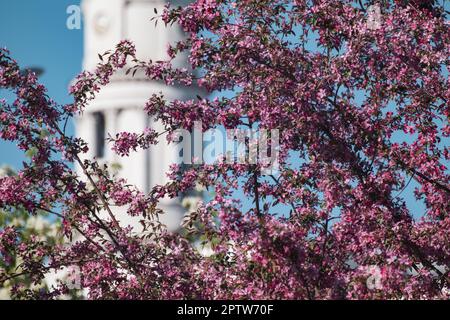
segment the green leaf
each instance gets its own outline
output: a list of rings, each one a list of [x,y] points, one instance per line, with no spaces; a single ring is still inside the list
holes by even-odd
[[[35,156],[38,152],[38,149],[35,147],[33,147],[29,149],[25,152],[25,156],[29,158],[31,158]]]

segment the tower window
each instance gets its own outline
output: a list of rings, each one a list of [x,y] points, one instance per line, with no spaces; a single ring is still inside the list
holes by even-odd
[[[103,158],[105,155],[105,143],[106,137],[105,128],[106,130],[105,123],[105,117],[103,113],[99,112],[95,112],[94,114],[95,130],[95,157],[99,158]]]

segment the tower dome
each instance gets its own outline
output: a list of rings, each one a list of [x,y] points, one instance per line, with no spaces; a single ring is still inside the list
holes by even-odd
[[[160,137],[160,143],[147,150],[132,152],[129,157],[120,157],[113,152],[105,140],[109,135],[114,136],[122,131],[141,133],[149,127],[159,132],[163,131],[162,125],[149,117],[143,109],[151,94],[162,92],[168,100],[192,98],[197,94],[194,89],[178,86],[167,87],[162,83],[146,79],[144,75],[137,74],[133,76],[120,72],[113,77],[111,83],[104,87],[86,109],[83,115],[76,120],[76,128],[77,136],[82,138],[89,144],[89,152],[84,156],[91,159],[95,158],[104,163],[117,164],[120,169],[117,175],[147,193],[153,186],[164,184],[168,181],[166,175],[170,165],[178,160],[176,146],[168,145],[164,136]],[[135,44],[137,57],[143,61],[168,59],[166,51],[168,43],[174,43],[184,36],[178,26],[166,27],[162,22],[157,25],[152,20],[157,11],[161,13],[166,2],[162,0],[82,0],[82,6],[84,21],[84,48],[83,69],[94,70],[99,60],[98,55],[113,49],[123,39],[131,40]],[[171,230],[177,230],[184,212],[179,199],[167,199],[161,202],[161,208],[165,213],[160,219]],[[122,224],[140,227],[139,221],[127,216],[124,208],[115,210]],[[186,61],[181,57],[176,63],[181,65]]]

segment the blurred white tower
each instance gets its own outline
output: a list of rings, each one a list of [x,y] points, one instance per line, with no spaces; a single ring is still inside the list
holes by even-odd
[[[87,158],[95,157],[103,162],[120,164],[119,175],[144,192],[148,192],[153,185],[167,183],[166,173],[170,164],[176,162],[177,157],[175,148],[167,145],[166,139],[162,137],[159,144],[149,150],[130,153],[129,157],[118,157],[105,141],[109,134],[113,136],[124,131],[141,133],[146,127],[152,127],[159,132],[163,131],[162,126],[148,118],[143,108],[153,93],[162,92],[169,99],[183,99],[195,96],[194,90],[175,86],[169,88],[158,82],[146,79],[144,75],[126,76],[124,71],[115,76],[109,85],[103,88],[85,111],[83,116],[77,119],[76,125],[77,135],[87,141],[90,149]],[[155,16],[155,7],[158,13],[163,12],[164,0],[82,0],[82,6],[84,21],[84,70],[93,70],[99,61],[98,55],[113,49],[122,39],[129,39],[135,44],[138,58],[145,61],[152,59],[154,61],[167,59],[166,45],[181,39],[183,35],[179,27],[165,27],[161,20],[156,27],[151,18]],[[166,214],[160,219],[172,230],[176,230],[185,211],[180,204],[180,199],[167,200],[160,205]],[[121,224],[138,226],[137,220],[126,217],[124,208],[121,212],[116,212],[120,218]]]

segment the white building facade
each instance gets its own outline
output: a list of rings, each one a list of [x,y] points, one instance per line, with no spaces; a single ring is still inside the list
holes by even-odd
[[[109,134],[114,137],[119,132],[131,132],[142,133],[145,128],[150,127],[159,132],[164,131],[161,124],[150,119],[144,110],[144,106],[152,94],[162,92],[168,100],[196,97],[195,90],[179,86],[168,87],[159,82],[148,80],[143,74],[125,75],[125,69],[114,76],[110,84],[102,88],[101,91],[86,109],[83,115],[76,120],[76,134],[88,143],[89,151],[85,156],[89,158],[95,158],[104,163],[115,164],[119,167],[118,176],[125,179],[146,193],[154,186],[164,184],[168,181],[166,175],[171,164],[176,162],[179,157],[177,147],[168,144],[164,136],[160,137],[160,143],[148,150],[132,152],[129,157],[120,157],[113,152],[106,140]],[[166,60],[168,56],[166,52],[167,44],[181,40],[183,35],[178,26],[166,27],[161,21],[156,25],[152,18],[156,16],[156,12],[161,13],[166,2],[162,0],[82,0],[82,6],[84,21],[84,51],[83,70],[94,70],[99,60],[98,55],[115,48],[118,43],[125,38],[135,43],[137,56],[142,61]],[[171,230],[177,230],[184,213],[180,199],[165,199],[160,207],[165,213],[160,219]],[[119,217],[121,224],[139,227],[138,220],[133,220],[125,214],[126,207],[115,211]],[[182,57],[176,63],[180,66],[186,60]]]

